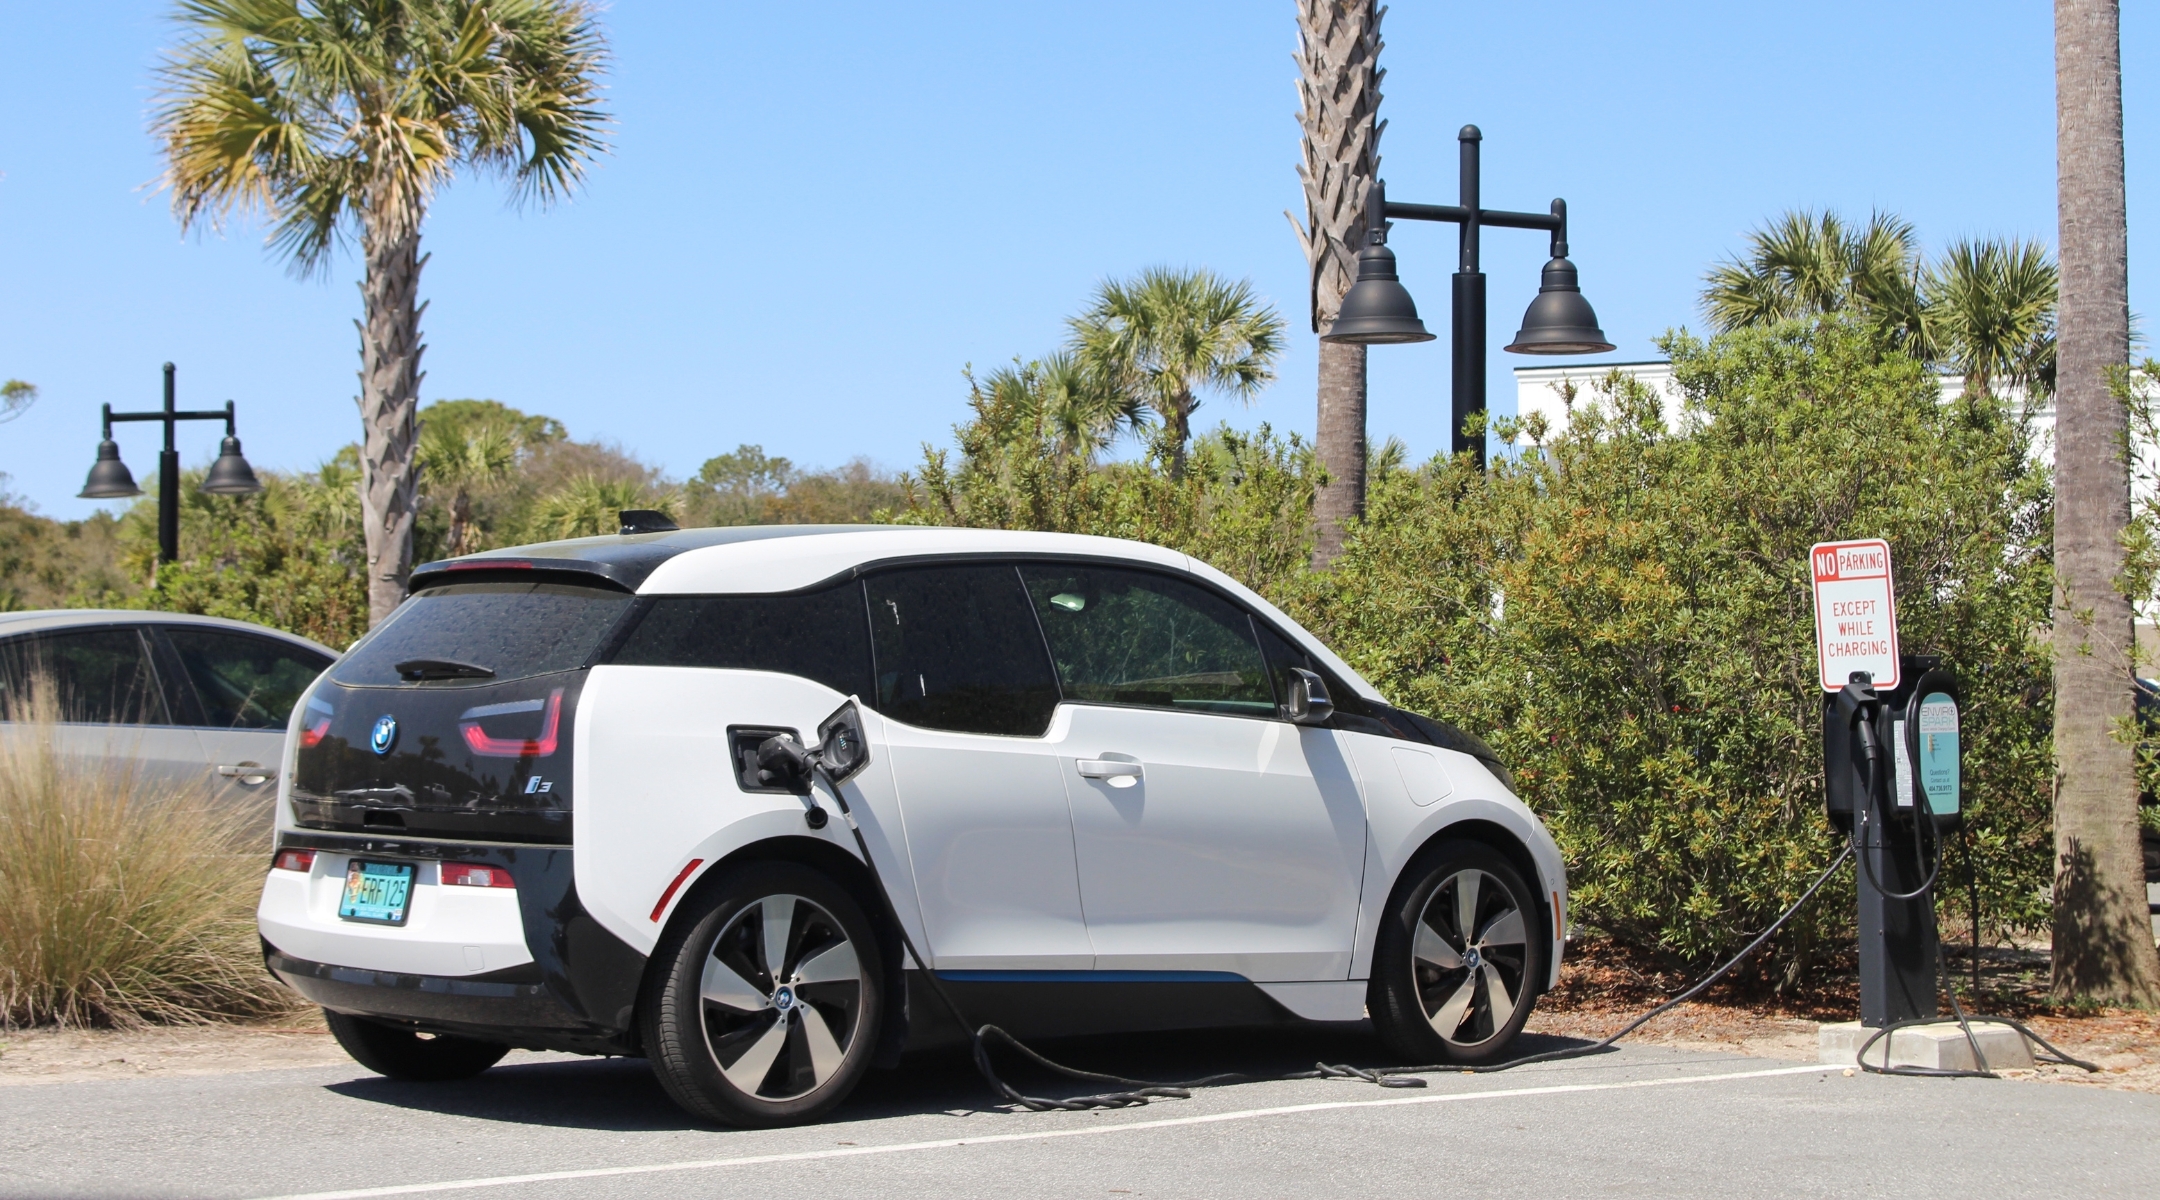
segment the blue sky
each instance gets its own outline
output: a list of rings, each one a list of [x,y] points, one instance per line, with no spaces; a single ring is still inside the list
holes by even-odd
[[[1251,278],[1297,330],[1274,387],[1249,408],[1211,399],[1200,418],[1311,432],[1316,350],[1305,330],[1304,263],[1283,212],[1299,209],[1291,1],[759,5],[620,1],[603,15],[616,55],[610,86],[615,148],[574,203],[545,212],[510,210],[495,182],[466,180],[442,197],[427,226],[425,399],[483,395],[564,420],[576,437],[612,440],[679,475],[745,441],[811,466],[862,456],[909,467],[964,414],[961,369],[1052,350],[1098,280],[1169,262]],[[1933,246],[1966,234],[2054,238],[2052,19],[2045,3],[1400,3],[1386,16],[1383,173],[1396,200],[1453,202],[1456,128],[1471,121],[1485,131],[1485,203],[1538,210],[1555,194],[1569,200],[1574,259],[1620,360],[1649,358],[1658,332],[1692,323],[1701,272],[1784,207],[1896,210]],[[325,280],[293,280],[247,225],[184,240],[154,187],[159,162],[144,129],[157,50],[174,40],[161,3],[81,0],[0,6],[0,338],[0,375],[37,382],[43,400],[0,432],[0,470],[41,512],[73,518],[93,507],[73,497],[94,454],[98,406],[155,407],[161,362],[177,361],[184,407],[238,402],[247,454],[260,467],[307,468],[356,436],[356,265],[348,258]],[[2160,62],[2160,19],[2132,4],[2124,13],[2133,307],[2148,312],[2157,285],[2153,62]],[[1425,456],[1446,442],[1446,339],[1373,351],[1370,429]],[[1508,368],[1533,361],[1498,351],[1536,287],[1543,236],[1494,230],[1486,238],[1494,409],[1513,407]],[[1453,229],[1399,225],[1393,245],[1430,326],[1445,331]],[[135,425],[120,440],[139,475],[155,467],[154,434]],[[184,426],[187,461],[207,461],[219,430]]]

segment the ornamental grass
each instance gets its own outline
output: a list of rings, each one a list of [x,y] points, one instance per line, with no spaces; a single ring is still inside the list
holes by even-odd
[[[268,805],[218,795],[209,784],[165,780],[112,760],[63,753],[55,744],[57,706],[34,691],[0,726],[0,1025],[134,1026],[270,1017],[297,1007],[297,997],[270,978],[261,961],[254,914],[269,853]]]

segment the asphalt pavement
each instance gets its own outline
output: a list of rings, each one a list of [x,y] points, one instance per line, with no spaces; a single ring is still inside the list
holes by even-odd
[[[1340,1079],[1241,1084],[1116,1112],[1015,1112],[997,1105],[960,1055],[932,1056],[874,1076],[825,1124],[779,1131],[731,1131],[702,1126],[669,1103],[642,1062],[519,1053],[475,1080],[435,1085],[396,1084],[355,1067],[297,1068],[196,1076],[0,1087],[0,1197],[457,1197],[479,1200],[612,1200],[619,1197],[1145,1197],[1878,1196],[2160,1196],[2160,1096],[2018,1081],[1890,1079],[1804,1064],[1648,1047],[1491,1075],[1436,1074],[1422,1090],[1388,1090]],[[1275,1032],[1091,1040],[1051,1046],[1059,1056],[1119,1073],[1277,1072],[1325,1061],[1384,1062],[1379,1044],[1363,1034]],[[1015,1082],[1049,1094],[1055,1081],[1014,1070]],[[1526,1037],[1526,1051],[1563,1044]]]

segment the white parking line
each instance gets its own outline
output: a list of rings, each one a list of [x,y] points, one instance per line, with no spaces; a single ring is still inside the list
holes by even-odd
[[[1358,1101],[1322,1102],[1078,1128],[976,1136],[916,1142],[641,1165],[558,1171],[286,1195],[268,1200],[354,1200],[570,1180],[715,1169],[772,1163],[807,1161],[934,1150],[966,1146],[1090,1136],[1215,1123],[1320,1111],[1488,1100],[1506,1098],[1675,1086],[1839,1071],[1837,1066],[1808,1065],[1731,1073],[1609,1083],[1555,1085],[1494,1091],[1449,1093]]]

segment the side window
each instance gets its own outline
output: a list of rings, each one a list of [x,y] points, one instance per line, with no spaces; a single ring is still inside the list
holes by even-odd
[[[255,729],[283,729],[300,694],[333,659],[272,638],[202,627],[166,626],[163,631],[200,698],[207,725],[218,728]]]
[[[1275,714],[1275,700],[1252,620],[1243,610],[1202,587],[1162,575],[1111,568],[1030,566],[1021,570],[1052,653],[1067,700],[1268,716]]]
[[[112,628],[30,636],[0,646],[0,717],[19,720],[31,712],[36,694],[44,691],[54,705],[59,720],[76,723],[161,725],[170,723],[141,635],[134,628]]]
[[[939,567],[894,571],[869,578],[866,586],[875,659],[877,709],[908,724],[953,731],[1037,737],[1046,730],[1059,699],[1058,688],[1016,570],[1010,566],[993,567]]]
[[[808,678],[843,694],[870,695],[870,650],[860,585],[853,582],[809,594],[725,596],[660,596],[610,661],[617,664],[675,666],[769,671]]]

